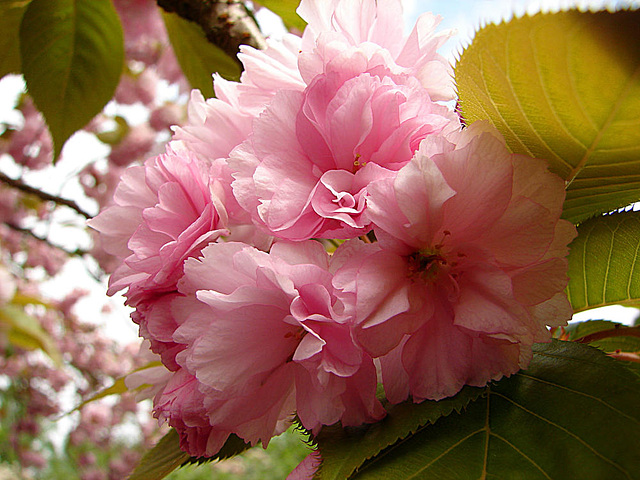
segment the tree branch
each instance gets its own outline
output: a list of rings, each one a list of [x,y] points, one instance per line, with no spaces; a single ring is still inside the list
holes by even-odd
[[[0,181],[10,186],[26,193],[31,194],[45,201],[50,201],[60,205],[66,206],[72,209],[89,220],[92,216],[81,208],[75,201],[70,200],[54,195],[47,193],[26,184],[20,180],[12,179],[0,171]]]
[[[237,0],[157,0],[158,5],[169,13],[175,13],[183,18],[196,23],[201,26],[208,40],[237,61],[237,55],[240,45],[245,44],[260,49],[266,48],[265,39],[254,20],[243,3]]]
[[[81,257],[90,252],[78,248],[72,251],[65,248],[59,245],[54,244],[50,242],[47,238],[44,238],[36,234],[32,231],[26,228],[7,222],[3,222],[3,224],[12,230],[21,233],[46,244],[50,247],[54,248],[61,251],[70,256],[77,256]]]
[[[616,326],[616,327],[609,329],[593,333],[580,338],[574,341],[581,343],[590,343],[602,339],[623,336],[627,336],[640,337],[640,326],[629,327],[625,326]]]

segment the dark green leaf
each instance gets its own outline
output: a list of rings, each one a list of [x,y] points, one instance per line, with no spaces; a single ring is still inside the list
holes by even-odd
[[[289,28],[294,28],[301,32],[303,31],[306,26],[306,22],[301,17],[297,15],[296,10],[299,4],[299,0],[260,0],[259,3],[276,14],[281,17],[285,25]]]
[[[585,345],[555,340],[550,344],[535,345],[533,359],[528,369],[487,387],[485,397],[469,404],[463,414],[452,413],[382,452],[379,456],[364,464],[354,478],[391,480],[412,478],[453,480],[464,479],[568,479],[595,480],[640,478],[640,456],[637,449],[640,436],[640,410],[637,405],[640,394],[640,380],[629,368],[594,348]]]
[[[366,460],[373,457],[386,447],[416,432],[429,427],[423,427],[454,411],[459,412],[484,392],[482,388],[465,387],[460,393],[453,397],[439,401],[425,401],[419,404],[407,402],[388,408],[388,415],[378,423],[355,428],[324,427],[320,434],[315,439],[323,458],[320,475],[323,480],[330,479],[335,480],[347,478]]]
[[[124,51],[122,31],[119,18],[110,0],[33,0],[25,12],[20,30],[20,46],[23,72],[28,90],[38,108],[43,114],[53,137],[55,158],[57,158],[66,140],[96,115],[112,97],[118,84],[124,61]]]
[[[19,31],[22,18],[27,7],[31,0],[0,0],[0,33],[0,78],[10,73],[21,73],[21,68],[19,41]]]
[[[207,40],[200,26],[184,19],[173,13],[163,12],[164,22],[175,54],[184,74],[193,88],[198,88],[207,99],[214,96],[212,75],[215,71],[225,78],[232,80],[238,80],[240,75],[240,68],[237,62]]]
[[[567,290],[574,312],[615,304],[633,306],[640,304],[640,212],[630,211],[593,218],[578,226],[578,237],[570,244],[569,265],[569,284]]]
[[[231,458],[251,448],[251,445],[246,442],[235,434],[231,434],[223,446],[217,454],[211,457],[202,457],[200,458],[192,457],[185,462],[185,464],[201,464],[213,461]]]
[[[456,79],[463,116],[470,122],[479,119],[489,119],[502,133],[512,151],[548,160],[552,170],[568,182],[563,217],[575,222],[640,200],[640,56],[640,10],[597,13],[571,11],[515,18],[511,21],[482,28],[462,55],[456,69]]]

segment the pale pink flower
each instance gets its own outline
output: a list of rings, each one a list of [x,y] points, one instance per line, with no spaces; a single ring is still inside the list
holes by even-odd
[[[166,103],[150,111],[149,124],[155,131],[163,131],[175,125],[182,123],[184,112],[184,107],[175,103]]]
[[[348,67],[372,73],[381,66],[388,71],[387,75],[407,75],[418,79],[434,101],[455,99],[452,67],[446,59],[436,52],[451,35],[451,31],[435,32],[442,18],[426,12],[419,17],[411,33],[406,37],[403,32],[401,0],[332,0],[324,1],[302,0],[296,12],[309,23],[303,34],[300,61],[300,72],[308,85],[314,77],[349,61]]]
[[[145,123],[131,127],[126,135],[120,142],[113,146],[109,155],[109,161],[117,166],[122,167],[128,166],[135,161],[145,157],[151,150],[155,144],[156,132]]]
[[[424,39],[433,34],[434,22],[426,33],[421,26],[405,41],[395,15],[401,11],[399,2],[345,2],[329,2],[303,2],[299,10],[310,23],[303,37],[298,64],[305,85],[302,91],[296,86],[283,86],[253,123],[251,134],[245,142],[231,152],[228,162],[233,171],[233,191],[240,205],[250,213],[255,224],[262,225],[275,236],[296,241],[312,238],[349,238],[366,233],[371,227],[366,212],[367,184],[391,175],[409,161],[423,138],[460,128],[456,116],[447,108],[434,102],[417,73],[421,61],[432,56],[439,41]],[[411,68],[400,67],[395,60],[406,50],[412,52]],[[415,43],[422,34],[424,45]],[[413,46],[402,47],[404,41]],[[452,84],[449,77],[445,83]]]
[[[198,162],[188,150],[175,151],[169,147],[165,154],[147,160],[144,166],[135,166],[126,170],[114,196],[115,205],[107,209],[88,222],[90,226],[100,232],[103,245],[106,251],[122,259],[122,264],[110,278],[108,294],[112,294],[127,287],[129,303],[135,304],[137,296],[150,296],[154,294],[174,291],[178,280],[182,275],[182,264],[187,257],[197,255],[202,247],[225,233],[224,224],[226,218],[224,208],[210,190],[208,175],[200,167]]]
[[[372,356],[379,357],[388,400],[399,403],[410,394],[414,400],[439,399],[455,394],[465,384],[480,386],[526,367],[532,355],[531,344],[551,339],[547,326],[562,326],[571,316],[572,310],[564,292],[567,282],[567,245],[576,235],[575,229],[569,222],[559,219],[565,194],[563,180],[547,171],[544,161],[509,153],[499,135],[483,124],[474,124],[471,128],[448,138],[426,139],[413,160],[399,172],[397,178],[383,180],[369,187],[369,212],[379,242],[367,245],[352,241],[336,253],[338,268],[333,282],[353,309],[357,340]]]
[[[236,428],[232,431],[253,444],[259,437],[264,445],[278,424],[294,412],[283,408],[282,400],[295,389],[295,409],[304,426],[317,432],[322,425],[342,421],[344,425],[357,425],[379,419],[385,413],[375,397],[376,374],[372,359],[353,343],[350,328],[341,312],[344,308],[333,293],[327,255],[320,243],[310,241],[299,244],[275,243],[269,254],[239,243],[213,244],[203,250],[203,258],[188,260],[180,290],[186,297],[174,301],[174,317],[183,322],[174,333],[174,341],[186,344],[186,349],[177,355],[176,362],[191,372],[210,391],[206,393],[212,424],[233,426],[233,419],[225,418],[225,409],[215,405],[228,401],[230,406],[243,402],[250,406],[252,398],[269,398],[273,406],[251,424]]]
[[[292,240],[302,240],[314,237],[327,238],[350,238],[367,232],[371,227],[366,212],[367,187],[372,181],[391,176],[411,159],[421,140],[427,136],[458,128],[456,119],[446,108],[432,102],[424,89],[412,78],[406,78],[404,83],[398,85],[388,77],[380,78],[367,73],[345,80],[341,72],[317,76],[304,92],[282,91],[254,123],[252,136],[232,153],[229,162],[234,171],[233,189],[240,205],[253,214],[254,222],[264,224],[273,235]]]
[[[40,169],[50,165],[53,157],[53,146],[52,139],[42,115],[37,109],[30,97],[25,97],[20,103],[19,108],[24,118],[24,123],[22,127],[15,130],[9,129],[0,140],[0,154],[5,153],[11,155],[16,163],[33,170]]]
[[[180,348],[162,333],[163,323],[172,321],[161,308],[170,302],[170,295],[176,291],[177,282],[183,274],[183,264],[186,258],[198,255],[205,245],[228,233],[226,229],[226,210],[212,191],[211,180],[193,155],[184,149],[177,152],[169,147],[166,153],[148,160],[144,166],[131,167],[124,174],[114,196],[115,204],[90,221],[89,225],[100,232],[103,246],[107,252],[120,258],[122,262],[110,277],[108,295],[126,288],[127,304],[138,308],[132,318],[140,325],[141,333],[151,340],[153,350],[162,354],[170,367],[175,367],[171,360]]]
[[[167,42],[167,33],[158,6],[154,0],[115,0],[114,5],[120,17],[124,33],[126,54],[128,58],[150,64],[154,63],[163,44]]]

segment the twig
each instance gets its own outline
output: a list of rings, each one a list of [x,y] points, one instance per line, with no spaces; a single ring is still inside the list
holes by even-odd
[[[590,334],[580,338],[574,341],[581,343],[591,343],[591,342],[607,338],[622,336],[627,336],[640,337],[640,327],[634,327],[621,326],[601,331]]]
[[[175,13],[185,19],[196,23],[201,26],[208,40],[238,62],[237,55],[240,45],[245,44],[260,49],[266,48],[265,39],[254,20],[247,10],[243,2],[236,0],[157,0],[158,5],[169,13]]]
[[[60,205],[66,206],[72,209],[81,215],[88,219],[92,218],[92,215],[85,211],[74,201],[44,192],[36,188],[26,184],[20,180],[12,179],[0,171],[0,181],[23,192],[31,194],[45,201],[50,201]]]
[[[23,234],[29,236],[34,239],[44,243],[51,247],[61,251],[70,256],[77,256],[81,257],[89,253],[88,251],[78,248],[72,251],[65,248],[59,245],[54,244],[47,239],[36,234],[29,229],[7,222],[3,222],[3,224],[12,230]]]

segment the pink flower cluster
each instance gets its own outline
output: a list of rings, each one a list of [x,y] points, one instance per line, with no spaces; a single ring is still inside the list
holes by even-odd
[[[375,393],[380,382],[389,402],[435,400],[456,394],[465,384],[481,386],[528,365],[532,343],[550,340],[548,327],[566,323],[572,311],[563,291],[567,282],[567,246],[576,234],[573,225],[560,219],[565,185],[539,160],[509,153],[498,133],[482,122],[463,130],[456,115],[437,101],[453,98],[450,67],[435,51],[449,35],[434,33],[439,18],[425,13],[407,37],[401,32],[401,0],[303,0],[298,11],[309,24],[301,38],[290,35],[261,52],[244,46],[240,57],[246,69],[238,84],[215,77],[216,98],[205,101],[196,91],[191,98],[188,125],[177,130],[165,154],[127,171],[116,193],[115,204],[90,223],[123,261],[110,280],[110,293],[123,289],[142,333],[168,369],[145,383],[155,384],[155,415],[179,431],[182,448],[193,456],[213,456],[231,434],[265,446],[297,416],[304,427],[315,432],[332,423],[353,426],[380,420],[386,413]]]

